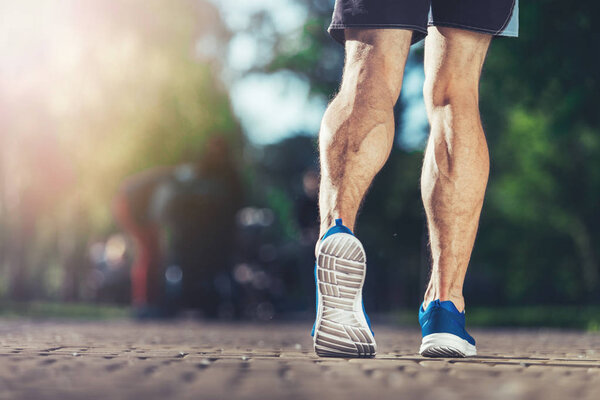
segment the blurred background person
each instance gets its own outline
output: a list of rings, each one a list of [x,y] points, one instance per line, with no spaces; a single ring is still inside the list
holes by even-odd
[[[126,178],[114,200],[114,214],[123,229],[128,233],[132,240],[135,248],[135,258],[131,267],[131,300],[133,307],[137,309],[140,315],[157,313],[163,302],[162,286],[160,282],[162,256],[162,250],[160,245],[159,226],[155,217],[150,213],[150,206],[157,187],[165,179],[169,179],[172,175],[172,168],[166,167],[157,167]]]
[[[195,163],[187,163],[172,167],[157,167],[132,176],[125,180],[115,199],[115,216],[135,243],[136,255],[131,270],[131,300],[139,316],[159,316],[172,313],[181,308],[199,308],[207,316],[216,317],[222,300],[214,282],[220,272],[227,276],[236,246],[235,215],[242,202],[242,190],[237,170],[226,140],[216,134],[208,139],[204,152]]]

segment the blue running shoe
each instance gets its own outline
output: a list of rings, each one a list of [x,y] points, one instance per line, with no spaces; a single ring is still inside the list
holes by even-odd
[[[420,354],[427,357],[464,357],[473,356],[477,355],[475,341],[465,330],[465,312],[460,313],[451,301],[447,301],[433,300],[428,306],[425,311],[422,304],[419,311],[419,322],[421,326],[423,339],[420,349]]]
[[[366,273],[366,254],[360,241],[355,237],[350,229],[343,225],[341,219],[337,219],[335,225],[326,232],[319,244],[316,256],[315,275],[317,299],[317,314],[313,331],[314,347],[317,355],[323,357],[374,357],[376,353],[376,345],[369,321],[362,302],[362,289]]]

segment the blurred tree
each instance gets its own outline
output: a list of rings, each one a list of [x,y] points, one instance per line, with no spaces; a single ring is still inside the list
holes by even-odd
[[[503,297],[512,302],[579,302],[600,300],[600,255],[598,251],[600,240],[600,116],[596,102],[600,86],[600,57],[592,49],[597,47],[600,36],[591,21],[600,18],[600,5],[594,2],[567,4],[558,1],[546,0],[535,2],[525,2],[521,5],[520,38],[516,40],[498,40],[493,43],[486,65],[481,91],[481,103],[493,161],[488,200],[482,222],[479,246],[473,261],[485,263],[503,283]]]
[[[1,163],[0,223],[5,231],[3,248],[8,250],[7,261],[14,277],[9,286],[14,290],[29,279],[50,284],[49,273],[60,276],[65,273],[61,260],[86,268],[83,261],[61,253],[62,249],[71,249],[82,258],[86,256],[80,245],[64,245],[64,241],[84,243],[111,228],[110,201],[121,180],[132,173],[159,164],[172,164],[197,158],[208,136],[217,133],[225,136],[239,155],[243,141],[241,132],[231,110],[227,94],[218,76],[229,35],[213,5],[205,1],[179,1],[175,2],[128,0],[117,2],[87,1],[28,1],[1,2],[0,13],[8,23],[0,25],[0,100],[3,105]],[[22,289],[22,297],[43,295]],[[70,282],[68,298],[75,297]],[[82,276],[73,271],[70,276]]]

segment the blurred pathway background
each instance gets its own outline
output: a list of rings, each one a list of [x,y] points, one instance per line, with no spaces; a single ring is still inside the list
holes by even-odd
[[[600,335],[573,331],[531,330],[474,330],[480,356],[467,359],[426,359],[415,354],[421,339],[416,329],[378,327],[376,334],[380,349],[376,359],[325,359],[314,356],[309,332],[310,323],[203,323],[177,320],[160,323],[136,323],[125,321],[97,322],[32,322],[3,319],[0,323],[0,399],[87,399],[92,398],[139,399],[335,399],[597,399],[600,388]]]

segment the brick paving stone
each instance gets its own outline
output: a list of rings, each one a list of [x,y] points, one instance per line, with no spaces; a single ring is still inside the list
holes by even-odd
[[[323,359],[315,356],[309,334],[310,323],[229,323],[178,321],[137,323],[130,321],[79,322],[0,320],[0,399],[83,399],[96,398],[125,399],[308,399],[319,398],[351,400],[356,399],[542,399],[546,400],[572,398],[597,400],[600,392],[600,334],[546,330],[472,330],[478,342],[479,357],[466,359],[426,359],[417,354],[420,339],[418,329],[376,327],[379,352],[376,359]]]

